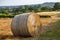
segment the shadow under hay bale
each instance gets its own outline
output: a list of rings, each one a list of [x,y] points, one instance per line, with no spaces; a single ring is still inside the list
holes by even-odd
[[[11,24],[11,28],[12,32],[15,36],[21,36],[26,37],[30,36],[34,37],[39,36],[40,32],[39,34],[40,30],[40,25],[41,27],[40,22],[40,18],[38,14],[37,14],[31,13],[33,14],[24,14],[16,15],[13,19]]]

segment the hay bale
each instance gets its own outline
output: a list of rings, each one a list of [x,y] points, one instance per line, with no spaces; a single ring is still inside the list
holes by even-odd
[[[24,14],[16,15],[13,19],[11,24],[11,28],[12,32],[15,36],[34,36],[32,37],[37,36],[39,35],[40,22],[40,18],[38,14],[31,13],[33,14]]]

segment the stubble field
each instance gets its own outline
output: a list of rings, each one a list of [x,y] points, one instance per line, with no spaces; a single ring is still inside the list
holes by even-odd
[[[11,31],[11,27],[10,29],[11,25],[12,18],[0,18],[0,40],[4,40],[2,39],[6,40],[11,39],[12,40],[16,39],[14,40],[18,40],[22,39],[23,40],[25,38],[19,37],[14,37]],[[53,18],[41,18],[41,23],[43,27],[49,25],[47,24],[53,23],[57,20]],[[46,36],[46,35],[45,34],[45,36]],[[42,40],[43,40],[43,39],[42,38]]]

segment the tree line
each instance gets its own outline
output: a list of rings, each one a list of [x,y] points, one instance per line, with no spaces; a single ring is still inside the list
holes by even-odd
[[[39,5],[26,5],[18,7],[19,8],[14,8],[10,9],[8,8],[4,9],[0,9],[0,14],[8,14],[6,15],[10,14],[14,14],[13,15],[24,13],[31,12],[37,12],[50,11],[60,11],[60,2],[56,2],[58,3],[55,3],[54,7],[52,8],[48,6],[42,7]]]

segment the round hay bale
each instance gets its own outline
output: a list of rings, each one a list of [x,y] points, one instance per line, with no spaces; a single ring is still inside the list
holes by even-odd
[[[11,28],[12,32],[15,36],[33,36],[31,37],[38,36],[39,35],[40,23],[40,18],[38,14],[30,13],[32,14],[24,14],[16,15],[13,19],[11,24]]]

